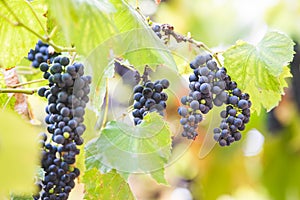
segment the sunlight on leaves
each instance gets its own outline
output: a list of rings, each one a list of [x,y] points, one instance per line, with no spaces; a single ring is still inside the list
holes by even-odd
[[[257,46],[248,43],[243,41],[239,41],[233,46],[228,49],[223,55],[225,59],[224,61],[224,65],[232,79],[238,83],[238,87],[244,91],[250,94],[251,100],[253,104],[253,110],[260,114],[261,106],[268,110],[270,110],[277,105],[281,99],[281,95],[284,94],[283,88],[288,86],[284,78],[291,77],[289,70],[286,66],[293,58],[293,42],[286,35],[276,32],[268,32]]]
[[[157,170],[162,170],[165,164],[167,164],[171,154],[171,132],[168,126],[157,113],[151,113],[145,116],[144,121],[141,125],[134,127],[120,122],[112,121],[108,123],[101,133],[100,137],[97,139],[89,142],[86,146],[86,166],[88,170],[95,167],[101,171],[106,173],[110,169],[115,169],[121,172],[138,173],[151,173]],[[163,183],[164,179],[161,177],[153,176],[159,182]]]
[[[38,38],[34,35],[24,28],[20,26],[15,26],[6,21],[4,18],[5,17],[14,23],[18,22],[4,5],[3,0],[0,3],[0,42],[1,46],[0,53],[1,54],[0,61],[0,67],[7,68],[13,67],[23,59],[21,58],[27,57],[28,51],[32,48],[34,49],[35,45],[38,40]],[[11,1],[6,1],[6,3],[18,17],[22,23],[29,27],[34,27],[34,31],[43,36],[45,33],[37,20],[27,4],[26,1],[20,0],[9,0]],[[40,20],[44,28],[46,28],[46,17],[42,16],[46,13],[46,9],[44,1],[35,1],[30,3]]]

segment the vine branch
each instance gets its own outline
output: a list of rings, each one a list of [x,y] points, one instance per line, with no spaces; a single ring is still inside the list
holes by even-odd
[[[39,79],[35,80],[26,82],[13,85],[12,85],[8,87],[14,88],[22,86],[31,84],[36,83],[47,81],[46,79]]]
[[[210,53],[216,60],[219,65],[222,66],[222,65],[218,57],[218,53],[216,52],[214,52],[204,43],[203,42],[194,40],[191,36],[185,36],[175,32],[173,26],[169,24],[160,24],[161,29],[165,34],[165,36],[171,36],[175,39],[177,43],[184,42],[188,42],[195,45],[197,48],[201,48]],[[151,26],[153,23],[150,19],[149,17],[145,17],[141,12],[139,7],[137,5],[136,9],[137,13],[146,21],[149,26]]]
[[[9,23],[14,26],[18,27],[22,27],[33,34],[39,38],[44,42],[49,44],[50,45],[54,48],[56,52],[61,52],[65,51],[70,52],[75,52],[77,48],[73,47],[62,47],[55,44],[48,35],[47,31],[45,37],[35,31],[28,26],[21,22],[21,21],[11,8],[10,8],[5,0],[2,0],[3,4],[12,15],[15,18],[16,22],[14,22],[2,14],[0,14],[0,18],[1,17],[7,21]],[[30,5],[31,10],[33,11],[41,26],[42,26],[42,24],[38,17]],[[45,30],[44,28],[43,26],[43,30]],[[29,2],[28,3],[29,5]]]
[[[32,95],[33,94],[36,92],[37,92],[38,89],[12,89],[0,88],[0,93],[20,93]]]
[[[174,29],[174,27],[168,24],[162,24],[161,26],[162,32],[164,32],[166,36],[171,36],[175,39],[177,43],[183,42],[187,42],[195,45],[196,47],[201,48],[210,53],[216,60],[221,67],[222,65],[218,57],[217,53],[215,53],[204,43],[200,41],[195,40],[190,36],[185,36],[175,32]]]

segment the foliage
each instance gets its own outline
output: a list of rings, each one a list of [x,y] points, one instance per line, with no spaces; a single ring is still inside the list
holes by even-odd
[[[104,129],[103,129],[99,138],[88,143],[86,147],[86,165],[89,170],[94,167],[98,169],[103,173],[112,169],[116,169],[121,173],[151,173],[158,170],[162,170],[167,163],[171,153],[171,133],[167,125],[157,113],[151,113],[146,115],[141,125],[136,127],[129,126],[121,122],[113,121],[108,123]],[[163,173],[160,173],[162,176],[158,177],[156,173],[153,177],[159,182],[163,183],[167,182],[163,179]]]
[[[86,171],[83,178],[83,183],[87,184],[85,198],[90,200],[107,199],[126,199],[131,200],[135,199],[133,195],[131,194],[129,186],[121,176],[115,171],[111,171],[105,174],[101,174],[98,169],[94,168],[91,169]]]
[[[108,100],[108,92],[111,88],[108,83],[115,82],[114,59],[119,58],[130,62],[138,72],[142,75],[146,64],[154,71],[159,72],[157,65],[173,72],[165,75],[172,80],[174,73],[180,74],[186,70],[186,66],[180,66],[183,59],[186,63],[186,56],[199,52],[199,48],[192,44],[184,45],[194,49],[183,54],[173,46],[179,45],[173,41],[167,45],[157,37],[138,10],[129,5],[126,0],[82,0],[78,1],[70,0],[27,1],[23,0],[1,1],[0,3],[0,44],[3,44],[0,51],[0,68],[8,68],[23,63],[29,49],[33,48],[38,38],[50,44],[57,50],[63,51],[77,60],[84,61],[88,74],[93,76],[91,100],[87,113],[91,119],[86,123],[89,135],[85,136],[86,142],[85,149],[82,149],[78,164],[81,170],[87,170],[79,178],[85,185],[85,199],[135,199],[128,184],[129,174],[140,173],[150,174],[157,183],[168,185],[165,175],[165,167],[171,160],[174,135],[171,130],[176,129],[176,123],[171,124],[168,118],[163,118],[154,112],[146,115],[142,124],[137,127],[114,118],[106,123],[107,114],[103,103]],[[228,73],[238,84],[239,88],[251,95],[252,109],[256,111],[256,115],[263,114],[262,109],[270,110],[278,105],[287,85],[286,78],[291,77],[288,66],[293,57],[293,41],[284,34],[272,31],[267,33],[257,45],[253,45],[245,41],[240,40],[222,54]],[[1,128],[0,135],[0,195],[8,195],[11,191],[15,194],[28,194],[34,191],[33,182],[39,151],[36,130],[21,119],[6,110],[0,113]],[[228,175],[233,176],[237,173],[228,169],[243,167],[241,163],[229,163],[225,154],[238,150],[234,148],[213,156],[217,156],[209,162],[219,162],[218,166],[207,168],[207,174],[202,175],[205,190],[210,191],[209,187],[217,187],[216,192],[210,194],[209,198],[214,199],[224,192],[229,192],[235,183],[216,182],[211,176],[213,174],[220,179],[228,179]],[[1,110],[8,101],[8,108],[13,109],[14,100],[9,98],[8,94],[0,94]],[[267,168],[272,163],[271,159],[282,155],[268,150]],[[271,171],[264,171],[264,175],[267,179],[265,184],[271,188],[272,182]],[[275,172],[279,172],[285,168],[279,160]],[[291,167],[294,163],[299,164],[294,160],[285,160],[294,172],[296,168]],[[168,101],[168,107],[175,108],[177,101]],[[284,181],[290,184],[294,184],[291,177]],[[1,79],[0,88],[5,88],[5,83]],[[225,35],[232,34],[232,30],[228,28]],[[215,38],[211,37],[209,43],[215,43]],[[30,80],[37,75],[26,75]],[[274,191],[279,193],[280,183]],[[247,171],[243,168],[240,172],[245,175]],[[104,126],[99,130],[102,121]],[[211,26],[208,22],[204,27]],[[219,170],[221,164],[224,170]],[[189,165],[184,171],[189,171]],[[224,171],[231,171],[227,175]],[[199,9],[192,3],[195,9]],[[200,12],[204,15],[208,13]],[[236,157],[241,158],[241,154]]]
[[[255,46],[243,41],[238,41],[237,44],[231,47],[223,54],[224,58],[224,65],[228,70],[228,72],[231,76],[238,84],[241,89],[249,93],[252,98],[253,106],[254,110],[260,113],[261,107],[262,106],[268,110],[270,110],[277,105],[280,100],[283,93],[283,88],[288,86],[284,79],[291,76],[289,69],[285,66],[292,60],[293,54],[293,48],[294,42],[285,35],[275,32],[268,32],[260,42]],[[272,96],[272,98],[268,97]]]
[[[0,66],[5,68],[9,68],[14,66],[21,61],[23,57],[27,56],[28,49],[33,48],[38,38],[35,34],[28,37],[29,31],[17,24],[21,23],[29,27],[35,27],[36,32],[41,35],[45,34],[44,29],[46,26],[46,18],[42,16],[45,14],[46,10],[45,4],[41,1],[35,1],[30,3],[26,1],[20,0],[14,0],[9,2],[5,1],[0,1],[0,16],[1,22],[0,33],[1,31],[0,38],[1,49],[0,52],[1,55],[0,60]],[[9,9],[13,9],[14,13],[17,13],[17,15],[12,15]],[[39,17],[39,21],[35,17],[34,13]],[[4,17],[9,20],[4,20]],[[39,23],[40,21],[42,28]],[[33,9],[34,11],[30,10]],[[10,21],[11,23],[7,22]]]

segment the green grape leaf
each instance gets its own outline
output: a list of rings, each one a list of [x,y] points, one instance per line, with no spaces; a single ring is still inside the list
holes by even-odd
[[[123,199],[134,200],[135,198],[131,192],[129,185],[124,180],[115,170],[105,174],[101,174],[98,169],[94,168],[91,169],[86,171],[83,177],[83,182],[85,185],[85,196],[84,198],[89,200],[110,199]]]
[[[62,1],[58,0],[49,0],[49,12],[50,18],[57,22],[58,28],[64,32],[65,39],[68,44],[73,44],[77,47],[77,52],[84,55],[88,54],[91,50],[98,46],[103,41],[111,36],[115,28],[111,22],[109,13],[115,12],[115,8],[113,6],[110,2],[106,0],[96,1],[89,0],[85,1],[78,1],[66,0]]]
[[[256,59],[264,62],[264,66],[267,70],[268,68],[269,73],[276,77],[280,75],[283,71],[283,67],[287,65],[288,63],[292,61],[294,52],[293,50],[294,42],[287,36],[283,34],[276,32],[268,32],[263,38],[257,45],[256,48],[257,54],[256,54],[258,58]]]
[[[9,19],[13,24],[17,22],[13,15],[7,8],[5,4],[11,9],[23,24],[30,28],[34,27],[34,31],[40,35],[44,35],[45,33],[43,29],[40,25],[38,21],[35,17],[28,4],[30,4],[35,12],[39,18],[44,28],[46,28],[46,18],[42,15],[46,13],[44,1],[35,1],[31,2],[20,0],[12,0],[8,1],[0,1],[0,18],[1,22],[0,31],[0,42],[1,46],[0,53],[1,54],[0,61],[0,67],[6,68],[10,68],[14,66],[20,62],[22,58],[26,57],[29,50],[35,47],[38,37],[33,34],[26,29],[20,26],[15,26],[8,22]]]
[[[293,42],[286,35],[276,32],[268,32],[260,42],[255,46],[243,41],[239,41],[233,46],[224,52],[224,65],[232,79],[237,82],[240,89],[250,94],[252,103],[252,109],[260,114],[261,106],[268,110],[270,110],[277,105],[281,99],[281,95],[284,94],[283,88],[287,86],[285,78],[291,77],[289,70],[286,66],[293,58]]]
[[[59,27],[63,32],[67,43],[75,45],[79,54],[88,55],[92,53],[101,45],[103,49],[100,53],[104,54],[106,57],[110,51],[117,56],[122,56],[127,59],[135,65],[144,67],[145,64],[164,64],[175,69],[176,69],[176,65],[170,53],[146,23],[143,18],[139,15],[135,9],[129,6],[127,2],[118,0],[113,0],[110,2],[106,0],[96,1],[87,0],[78,2],[69,0],[62,1],[58,0],[49,0],[49,11],[50,17],[57,22]],[[107,46],[103,48],[102,42],[106,42]]]
[[[165,123],[160,115],[156,113],[150,113],[145,116],[143,121],[140,125],[133,127],[121,122],[112,121],[107,123],[106,127],[103,129],[99,138],[89,142],[86,146],[86,165],[87,169],[96,168],[103,172],[107,172],[111,169],[115,169],[118,171],[128,173],[150,173],[164,169],[165,164],[167,164],[171,154],[171,132],[167,124]],[[157,176],[153,176],[157,181],[162,183],[164,182],[163,177]]]
[[[91,91],[96,91],[90,95],[91,99],[90,103],[93,107],[93,112],[94,110],[96,114],[98,119],[97,120],[96,128],[100,128],[102,123],[103,117],[102,108],[102,104],[104,100],[106,91],[108,86],[108,79],[113,77],[114,75],[114,65],[112,62],[107,66],[109,67],[104,68],[104,71],[100,70],[95,70],[89,74],[93,74],[93,79],[94,79],[91,86]],[[100,65],[104,62],[104,59],[99,60],[98,63],[94,60],[92,61],[90,56],[89,58],[89,62],[88,66],[93,66],[94,67]],[[96,62],[94,63],[90,63],[94,61]],[[102,71],[102,74],[98,73]],[[92,69],[92,67],[88,68]]]
[[[162,184],[166,185],[169,185],[166,179],[165,178],[164,170],[163,169],[159,169],[161,170],[154,171],[150,173],[151,177],[155,180],[158,181],[156,182]]]
[[[115,0],[109,1],[105,0],[95,1],[88,0],[79,2],[68,0],[61,1],[59,0],[49,0],[49,18],[57,22],[58,30],[62,30],[65,38],[68,44],[74,44],[78,52],[86,57],[87,68],[87,73],[93,75],[93,82],[90,90],[95,92],[91,97],[91,105],[99,117],[97,125],[101,125],[102,118],[100,114],[105,92],[107,86],[106,82],[106,78],[110,78],[114,75],[113,66],[113,58],[119,57],[130,61],[141,74],[146,64],[154,69],[158,65],[164,65],[176,71],[177,67],[175,62],[171,54],[146,23],[142,17],[125,1]]]
[[[64,36],[64,33],[61,27],[56,25],[58,24],[58,23],[56,19],[52,17],[54,15],[49,12],[51,12],[54,10],[48,10],[47,25],[47,29],[48,33],[54,32],[55,34],[52,35],[51,40],[56,44],[62,46],[72,46],[72,44],[67,42]]]
[[[34,182],[34,177],[36,173],[36,167],[39,162],[39,147],[37,142],[38,134],[34,128],[24,121],[16,114],[6,111],[2,111],[0,114],[0,128],[1,126],[0,135],[0,178],[0,195],[7,195],[11,192],[17,195],[23,195],[30,194],[35,191]]]

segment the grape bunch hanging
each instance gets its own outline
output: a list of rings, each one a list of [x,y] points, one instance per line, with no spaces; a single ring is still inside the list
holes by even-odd
[[[53,51],[55,50],[51,48],[48,44],[44,43],[40,40],[36,43],[35,48],[36,49],[30,49],[30,51],[28,53],[28,60],[32,61],[32,67],[36,68],[40,68],[39,67],[42,62],[47,62],[49,61],[51,63],[55,57],[56,57],[60,54]]]
[[[189,87],[190,91],[189,95],[181,97],[182,106],[178,108],[178,114],[181,116],[180,123],[183,127],[182,136],[190,139],[194,139],[198,136],[197,129],[199,124],[203,119],[203,114],[207,114],[214,106],[221,106],[225,103],[227,105],[225,110],[221,111],[220,116],[221,114],[222,120],[220,126],[214,129],[214,139],[222,146],[228,146],[232,143],[241,139],[241,131],[245,129],[245,124],[249,122],[251,102],[249,99],[249,94],[243,92],[237,87],[237,83],[231,80],[231,77],[227,74],[227,70],[223,67],[219,68],[216,62],[212,58],[211,54],[205,54],[201,55],[198,55],[194,60],[190,62],[190,66],[193,72],[189,77]]]
[[[168,96],[163,90],[168,88],[170,84],[168,80],[166,79],[161,79],[163,80],[158,80],[154,82],[152,82],[149,80],[145,81],[144,83],[140,85],[141,84],[136,85],[133,90],[134,96],[133,95],[134,103],[133,105],[134,109],[132,113],[132,114],[134,118],[134,124],[137,125],[141,123],[145,115],[150,112],[157,112],[161,115],[163,116],[164,115],[164,111],[166,108],[166,102],[168,98]]]
[[[84,143],[82,136],[86,128],[84,124],[85,107],[89,100],[88,95],[90,91],[91,76],[84,76],[84,66],[80,63],[70,64],[68,57],[55,57],[51,66],[44,62],[39,65],[40,69],[44,74],[44,78],[49,80],[49,88],[43,87],[38,90],[38,94],[42,97],[47,98],[48,104],[45,110],[47,114],[45,121],[48,125],[47,130],[51,136],[48,140],[47,134],[43,134],[42,149],[42,156],[41,165],[45,173],[44,179],[39,184],[41,191],[34,198],[36,199],[40,198],[44,200],[57,199],[62,200],[66,200],[75,184],[74,180],[78,177],[80,173],[79,169],[75,167],[76,157],[80,152],[77,146]]]

